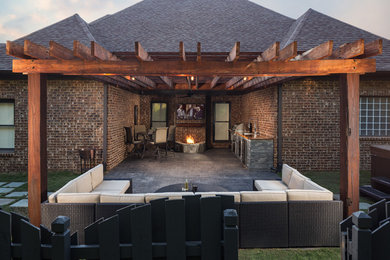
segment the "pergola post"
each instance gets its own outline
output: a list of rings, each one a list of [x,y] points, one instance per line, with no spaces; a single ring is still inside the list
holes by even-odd
[[[359,210],[359,165],[360,159],[359,136],[359,100],[360,96],[359,89],[359,74],[342,74],[340,78],[340,198],[344,204],[343,209],[344,217],[350,216],[354,212]]]
[[[34,73],[28,75],[28,210],[31,223],[36,226],[39,226],[41,222],[41,213],[40,204],[47,199],[47,125],[46,121],[47,109],[47,97],[46,74]]]

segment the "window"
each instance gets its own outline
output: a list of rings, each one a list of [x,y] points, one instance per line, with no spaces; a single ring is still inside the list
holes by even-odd
[[[390,136],[390,97],[360,97],[360,136]]]
[[[12,100],[0,100],[0,152],[2,151],[6,151],[6,152],[15,150],[14,149],[15,132],[14,119],[14,101]]]
[[[167,125],[167,103],[152,103],[151,112],[151,127],[166,127]]]

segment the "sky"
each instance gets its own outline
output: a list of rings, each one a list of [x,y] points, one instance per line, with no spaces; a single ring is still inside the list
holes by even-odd
[[[107,14],[112,14],[136,3],[141,1],[139,0],[33,0],[0,0],[0,42],[4,42],[7,40],[14,40],[25,35],[54,23],[77,13],[86,21],[90,22]],[[310,8],[378,35],[384,38],[390,39],[390,15],[389,17],[390,4],[390,0],[250,0],[253,2],[292,18],[296,19]]]

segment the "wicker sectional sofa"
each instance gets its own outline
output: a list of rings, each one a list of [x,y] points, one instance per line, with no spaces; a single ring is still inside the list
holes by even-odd
[[[342,202],[331,199],[332,195],[330,191],[325,190],[321,198],[316,193],[310,201],[310,195],[294,194],[289,197],[287,189],[266,189],[261,190],[234,192],[199,192],[194,194],[190,192],[152,193],[138,194],[106,191],[99,193],[99,201],[86,203],[61,203],[61,199],[55,203],[46,202],[41,204],[42,214],[42,224],[49,225],[57,215],[68,215],[71,220],[71,232],[78,231],[80,240],[83,241],[83,228],[100,218],[114,215],[116,210],[130,204],[138,204],[149,203],[153,200],[162,198],[175,199],[180,199],[184,196],[193,195],[204,197],[210,196],[229,195],[234,197],[235,206],[239,216],[239,234],[240,248],[294,247],[339,246],[339,235],[338,224],[342,219]],[[292,168],[285,165],[285,174]],[[256,180],[253,184],[256,188]],[[281,182],[286,179],[286,175]]]

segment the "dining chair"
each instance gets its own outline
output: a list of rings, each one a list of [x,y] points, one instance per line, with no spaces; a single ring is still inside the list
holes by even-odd
[[[157,128],[155,133],[155,137],[154,141],[150,142],[151,144],[155,146],[154,154],[156,158],[156,159],[161,157],[161,152],[162,148],[160,147],[164,147],[165,152],[165,156],[167,156],[167,151],[168,149],[167,144],[167,140],[168,128],[166,127],[159,127],[161,128]]]

